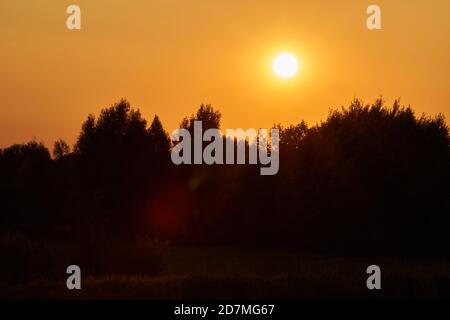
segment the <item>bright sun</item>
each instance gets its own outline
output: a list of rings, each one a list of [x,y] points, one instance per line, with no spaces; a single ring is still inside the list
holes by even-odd
[[[277,55],[273,61],[272,67],[274,72],[278,77],[283,78],[290,78],[294,76],[297,72],[299,67],[299,64],[296,58],[293,54],[287,53],[283,53],[278,55]]]

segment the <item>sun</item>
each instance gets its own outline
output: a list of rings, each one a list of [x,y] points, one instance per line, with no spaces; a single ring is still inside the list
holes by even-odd
[[[283,54],[279,54],[274,58],[272,66],[274,74],[279,77],[285,79],[293,77],[298,71],[299,67],[299,64],[297,59],[293,54],[289,53],[281,53]]]

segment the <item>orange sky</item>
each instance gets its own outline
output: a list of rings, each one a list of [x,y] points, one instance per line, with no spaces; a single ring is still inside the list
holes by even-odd
[[[0,0],[0,98],[0,147],[29,140],[34,138],[51,146],[56,138],[61,138],[74,143],[82,123],[89,113],[98,114],[101,109],[125,97],[149,120],[158,113],[168,131],[175,129],[183,117],[194,112],[200,103],[211,103],[223,113],[223,128],[268,127],[274,123],[291,124],[303,119],[312,124],[325,118],[329,108],[348,104],[355,96],[369,102],[381,95],[389,102],[399,96],[404,104],[411,104],[416,111],[434,115],[440,112],[449,117],[450,111],[450,0],[373,1],[353,0],[340,1],[332,0],[309,1],[291,0],[81,0],[77,1],[49,0]],[[290,51],[301,60],[302,71],[292,80],[279,80],[272,74],[271,61],[279,51]],[[369,31],[366,27],[366,7],[374,2],[382,8],[382,31]],[[82,9],[82,29],[77,31],[66,30],[66,6],[76,3]]]

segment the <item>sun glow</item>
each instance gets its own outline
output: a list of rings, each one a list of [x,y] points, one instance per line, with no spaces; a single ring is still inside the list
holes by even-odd
[[[283,54],[279,54],[274,58],[272,66],[274,74],[279,77],[285,79],[293,77],[298,71],[299,67],[299,64],[297,59],[293,54],[289,53],[281,53]]]

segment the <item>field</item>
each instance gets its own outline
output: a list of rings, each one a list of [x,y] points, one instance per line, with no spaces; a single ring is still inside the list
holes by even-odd
[[[277,250],[222,248],[167,248],[163,256],[163,271],[157,276],[116,274],[97,276],[82,276],[82,290],[67,291],[64,277],[58,280],[44,279],[2,288],[1,296],[5,298],[70,299],[262,299],[337,299],[360,298],[382,299],[429,298],[450,298],[450,264],[444,261],[428,260],[411,260],[395,258],[367,258],[310,256],[286,250]],[[366,267],[372,264],[380,265],[382,274],[381,290],[368,290],[366,286]]]

